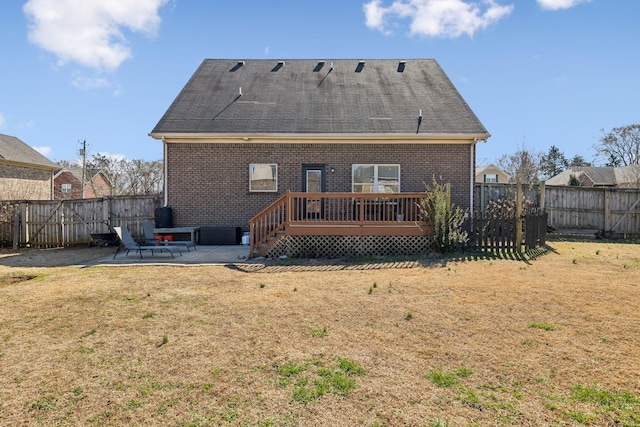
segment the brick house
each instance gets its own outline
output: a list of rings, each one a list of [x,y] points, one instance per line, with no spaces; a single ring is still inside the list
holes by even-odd
[[[384,60],[224,60],[208,59],[203,61],[149,135],[163,143],[165,166],[165,205],[172,208],[175,226],[226,226],[247,228],[249,220],[288,191],[318,193],[423,192],[434,176],[441,182],[450,182],[453,202],[464,208],[472,208],[475,171],[475,145],[490,135],[434,59]]]
[[[51,200],[53,196],[53,173],[58,167],[54,163],[15,136],[0,134],[0,200]]]
[[[630,165],[632,166],[612,167],[590,167],[574,166],[550,178],[546,181],[546,185],[551,186],[566,186],[573,185],[572,180],[577,184],[584,187],[617,188],[640,188],[640,165]]]
[[[78,168],[64,168],[56,172],[54,176],[54,200],[61,200],[104,197],[112,195],[112,187],[108,178],[103,172],[90,169],[85,172],[86,176],[85,178],[84,195],[82,185],[82,170]]]

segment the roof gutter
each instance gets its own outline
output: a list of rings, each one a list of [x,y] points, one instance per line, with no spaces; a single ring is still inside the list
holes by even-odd
[[[405,143],[409,142],[430,144],[437,143],[475,143],[486,140],[491,135],[487,133],[429,133],[411,134],[389,133],[361,134],[318,134],[278,133],[269,134],[261,133],[246,133],[242,134],[234,133],[150,133],[149,136],[167,143],[192,143],[203,142],[236,143],[240,142],[269,143],[275,142],[284,143],[332,143],[338,141],[348,141],[352,143]]]
[[[57,170],[61,167],[57,165],[45,165],[23,162],[9,160],[5,159],[0,160],[0,164],[4,164],[18,167],[22,167],[42,170],[46,170],[53,171]]]

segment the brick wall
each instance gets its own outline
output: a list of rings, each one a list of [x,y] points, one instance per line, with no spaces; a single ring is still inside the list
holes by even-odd
[[[425,185],[431,184],[434,175],[440,183],[451,182],[453,203],[464,208],[469,208],[470,178],[470,145],[458,144],[328,144],[197,144],[181,143],[167,145],[167,163],[168,169],[167,184],[169,205],[172,209],[174,226],[241,226],[245,231],[248,227],[248,220],[288,190],[302,191],[301,169],[303,164],[326,164],[326,191],[331,192],[351,192],[352,164],[400,164],[400,184],[402,192],[416,192],[425,191]],[[249,167],[251,163],[278,163],[278,193],[249,193]]]
[[[53,197],[51,193],[52,187],[52,172],[48,170],[44,170],[10,165],[0,164],[0,200],[49,200]]]
[[[70,172],[63,171],[55,177],[54,184],[54,200],[61,200],[80,199],[82,196],[82,190],[81,181],[78,179]],[[71,192],[62,192],[62,184],[71,184]]]
[[[82,199],[82,187],[81,180],[73,173],[69,171],[62,171],[55,177],[54,184],[54,198],[57,200],[63,200]],[[89,198],[106,197],[111,196],[111,191],[110,184],[105,179],[102,174],[96,174],[91,179],[86,182],[84,192],[84,197]],[[67,192],[62,191],[62,184],[71,184],[71,191]]]

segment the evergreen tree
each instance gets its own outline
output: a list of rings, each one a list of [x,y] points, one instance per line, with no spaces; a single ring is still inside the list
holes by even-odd
[[[541,156],[539,169],[543,178],[548,179],[568,169],[569,163],[565,156],[557,146],[552,145],[547,153]]]

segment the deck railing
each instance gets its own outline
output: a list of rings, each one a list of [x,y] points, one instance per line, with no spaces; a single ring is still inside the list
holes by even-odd
[[[419,201],[425,197],[427,193],[321,193],[287,192],[260,213],[250,220],[250,253],[255,253],[262,246],[284,234],[295,235],[371,235],[382,236],[423,235],[428,232],[429,228],[422,218],[418,207]]]

